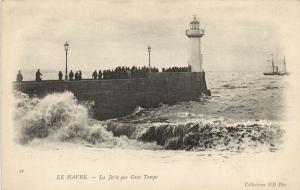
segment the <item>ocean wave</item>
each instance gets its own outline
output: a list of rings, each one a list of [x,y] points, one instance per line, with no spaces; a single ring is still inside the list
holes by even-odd
[[[270,150],[276,150],[280,145],[282,136],[284,132],[280,127],[278,123],[264,120],[244,121],[237,121],[215,118],[209,119],[201,114],[195,114],[187,112],[178,112],[171,114],[160,115],[154,114],[156,109],[146,109],[139,107],[131,114],[126,117],[111,120],[99,121],[92,119],[89,113],[91,103],[80,104],[72,93],[68,92],[51,94],[41,99],[35,98],[30,98],[26,95],[22,93],[16,92],[14,117],[18,143],[29,144],[36,139],[54,142],[88,143],[96,147],[147,149],[197,150],[198,151],[208,150],[235,151],[240,151],[251,148],[261,147],[265,147]]]
[[[270,150],[274,150],[277,149],[281,142],[281,138],[284,132],[279,125],[268,121],[254,121],[236,122],[230,123],[223,120],[209,120],[205,119],[202,121],[196,121],[184,123],[158,123],[151,125],[136,126],[128,125],[113,125],[112,123],[108,129],[118,136],[125,134],[131,138],[146,142],[155,142],[165,149],[178,150],[217,150],[240,151],[248,148],[265,147]]]
[[[243,83],[243,84],[236,85],[230,84],[226,84],[221,87],[223,87],[229,89],[245,88],[249,88],[248,87],[247,85]]]
[[[48,95],[44,98],[40,99],[36,98],[30,98],[25,94],[16,91],[15,96],[15,109],[14,114],[15,126],[17,133],[17,141],[22,144],[29,144],[36,139],[42,139],[50,141],[66,142],[83,143],[87,142],[101,147],[107,147],[111,148],[115,147],[130,148],[157,149],[158,147],[153,143],[142,143],[129,139],[124,135],[117,138],[110,132],[106,130],[106,123],[94,120],[90,118],[88,109],[77,101],[74,95],[70,92],[60,93],[56,93]]]
[[[121,118],[122,119],[129,119],[139,117],[144,115],[145,111],[145,109],[139,106],[137,106],[133,112],[133,113],[130,114]],[[115,120],[117,119],[112,119]]]
[[[148,128],[146,132],[142,134],[139,138],[145,142],[149,142],[156,141],[158,144],[163,146],[167,149],[183,149],[188,150],[192,149],[203,150],[211,149],[224,150],[242,150],[249,147],[255,147],[259,145],[265,145],[270,148],[272,148],[276,146],[283,133],[278,126],[263,126],[259,124],[246,125],[244,124],[237,124],[229,126],[223,126],[222,124],[210,123],[202,124],[204,123],[189,123],[185,125],[164,125],[157,127],[152,127]]]
[[[258,89],[262,91],[269,90],[279,89],[282,87],[276,86],[269,85],[261,87]]]

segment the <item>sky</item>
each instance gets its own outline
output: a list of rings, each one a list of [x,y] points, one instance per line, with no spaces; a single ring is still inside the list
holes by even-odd
[[[200,22],[200,27],[206,31],[201,40],[204,70],[209,71],[266,71],[270,69],[270,64],[266,62],[272,52],[276,62],[281,62],[284,55],[287,56],[289,42],[286,38],[293,30],[289,28],[294,19],[299,18],[299,13],[292,8],[294,3],[285,3],[266,1],[241,2],[237,1],[230,2],[220,1],[129,1],[116,0],[110,1],[86,1],[81,0],[59,1],[23,1],[4,1],[1,12],[3,29],[2,39],[6,46],[4,51],[5,57],[4,61],[15,65],[15,69],[28,70],[34,70],[38,68],[42,70],[65,71],[65,57],[64,42],[68,41],[70,45],[68,56],[69,69],[87,71],[114,68],[118,66],[148,66],[148,56],[147,47],[151,45],[151,65],[159,68],[177,66],[187,66],[189,52],[188,39],[185,34],[185,30],[189,28],[189,23],[195,14]]]

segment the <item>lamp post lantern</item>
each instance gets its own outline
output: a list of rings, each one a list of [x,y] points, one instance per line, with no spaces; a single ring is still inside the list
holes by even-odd
[[[68,76],[67,71],[68,73],[67,66],[67,56],[69,48],[69,43],[67,42],[65,42],[64,47],[65,47],[66,57],[66,62],[65,75],[65,79],[68,80]]]
[[[151,67],[150,60],[151,46],[148,46],[148,50],[149,58],[149,72],[151,72]]]

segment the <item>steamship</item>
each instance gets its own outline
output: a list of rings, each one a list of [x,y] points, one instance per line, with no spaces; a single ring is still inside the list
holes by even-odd
[[[286,69],[286,63],[285,58],[284,56],[283,63],[283,71],[279,71],[278,66],[275,66],[274,60],[273,58],[273,54],[269,54],[272,56],[272,59],[267,61],[270,62],[272,67],[272,72],[265,72],[262,74],[267,75],[277,75],[281,76],[285,75],[289,75],[289,74]]]

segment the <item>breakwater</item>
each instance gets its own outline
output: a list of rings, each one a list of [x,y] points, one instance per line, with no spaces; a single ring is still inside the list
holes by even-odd
[[[40,82],[28,81],[20,83],[14,83],[14,89],[30,95],[31,96],[43,97],[51,93],[68,91],[72,92],[79,101],[93,101],[94,103],[93,107],[94,115],[93,117],[100,120],[123,116],[130,114],[137,106],[146,107],[155,107],[162,103],[170,104],[181,101],[197,100],[201,93],[208,94],[204,72],[164,72],[162,73],[148,73],[146,78],[118,79],[106,80],[91,80],[69,81],[62,81],[48,80]]]

